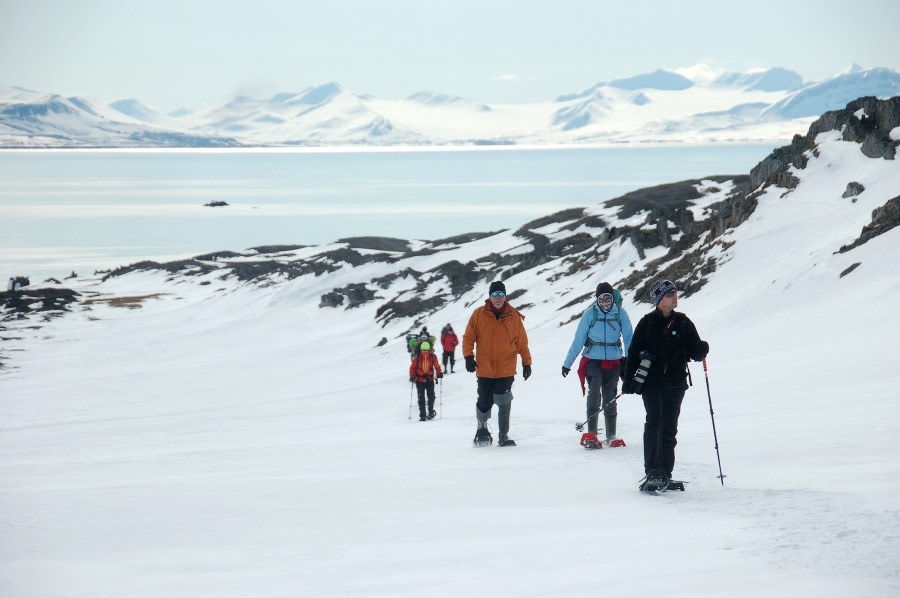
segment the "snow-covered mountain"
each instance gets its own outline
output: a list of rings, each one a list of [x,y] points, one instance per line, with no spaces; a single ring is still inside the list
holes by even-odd
[[[0,86],[0,147],[220,147],[238,145],[233,140],[207,135],[196,135],[164,127],[173,125],[172,121],[132,100],[108,106],[94,99],[46,94],[20,88]]]
[[[639,190],[614,200],[549,215],[513,231],[478,233],[433,241],[357,237],[315,247],[267,247],[207,255],[169,264],[138,263],[109,273],[15,294],[2,293],[0,480],[0,575],[6,596],[291,596],[295,595],[450,596],[489,593],[520,596],[577,596],[595,582],[609,595],[628,596],[663,591],[668,596],[891,596],[900,588],[900,509],[895,498],[900,490],[897,317],[893,299],[900,294],[895,262],[900,248],[900,97],[886,102],[865,98],[813,122],[808,134],[773,152],[747,175],[717,175]],[[706,379],[697,364],[681,413],[675,475],[689,481],[686,492],[641,496],[643,406],[630,394],[619,399],[619,431],[628,446],[585,453],[572,423],[584,420],[584,400],[575,377],[559,375],[578,318],[603,279],[624,290],[626,309],[636,321],[647,309],[646,284],[663,275],[681,288],[679,304],[711,346]],[[524,312],[535,366],[531,379],[515,383],[511,432],[519,447],[473,449],[475,379],[459,364],[439,388],[439,420],[413,423],[404,334],[426,324],[434,333],[450,321],[459,333],[496,278],[505,280],[511,302]],[[592,578],[600,551],[610,566]],[[718,480],[717,446],[725,474],[724,486]],[[711,430],[713,403],[718,444]]]
[[[833,110],[836,103],[848,102],[859,95],[854,93],[856,89],[867,89],[866,95],[881,97],[890,97],[900,94],[900,73],[887,68],[863,69],[856,66],[852,69],[829,80],[809,85],[795,91],[764,110],[760,115],[764,118],[790,119],[820,114],[828,110]]]
[[[0,87],[0,146],[132,146],[136,145],[259,146],[347,145],[552,144],[649,142],[786,141],[823,112],[840,108],[859,96],[891,97],[900,94],[900,73],[882,68],[864,70],[858,67],[822,82],[804,83],[800,75],[783,67],[740,73],[716,73],[708,69],[657,70],[651,73],[596,83],[581,91],[559,95],[554,101],[526,104],[488,104],[446,94],[424,91],[402,100],[389,100],[352,92],[334,82],[265,98],[240,96],[207,110],[162,114],[133,99],[117,101],[106,107],[93,100],[53,96]]]

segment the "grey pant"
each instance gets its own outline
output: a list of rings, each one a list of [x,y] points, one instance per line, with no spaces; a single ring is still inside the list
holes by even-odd
[[[609,369],[602,369],[599,361],[591,360],[588,364],[586,371],[588,384],[587,401],[587,413],[589,417],[593,414],[597,414],[602,402],[604,415],[608,417],[615,417],[617,413],[617,403],[613,401],[616,395],[620,369],[619,366]]]

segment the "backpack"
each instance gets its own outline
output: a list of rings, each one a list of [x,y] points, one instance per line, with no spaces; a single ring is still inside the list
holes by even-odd
[[[595,299],[592,305],[592,317],[590,325],[588,329],[588,334],[585,341],[585,346],[589,347],[593,345],[618,346],[619,342],[618,340],[614,343],[603,343],[590,341],[590,331],[600,318],[601,311]],[[621,309],[622,299],[621,293],[616,289],[613,290],[613,302],[616,306],[616,307]],[[618,308],[615,317],[615,318],[619,326],[619,333],[621,336],[622,330],[622,326],[620,312]],[[602,318],[606,321],[606,318]]]

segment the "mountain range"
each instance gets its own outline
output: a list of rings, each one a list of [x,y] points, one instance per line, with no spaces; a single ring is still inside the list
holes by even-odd
[[[853,99],[864,96],[887,98],[900,94],[900,72],[885,68],[863,69],[855,65],[847,71],[820,82],[805,82],[798,73],[781,67],[744,73],[697,74],[689,68],[680,72],[664,70],[597,83],[581,91],[560,95],[553,101],[525,104],[492,104],[425,90],[398,101],[351,92],[336,82],[261,98],[238,96],[220,105],[193,112],[183,109],[165,115],[135,99],[123,99],[107,104],[91,98],[67,97],[0,85],[0,147],[188,147],[400,145],[587,144],[642,142],[742,142],[787,140],[824,111],[839,109]]]

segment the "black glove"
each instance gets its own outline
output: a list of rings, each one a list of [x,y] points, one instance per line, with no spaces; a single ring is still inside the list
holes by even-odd
[[[709,344],[705,341],[700,340],[697,344],[695,348],[693,359],[696,361],[701,361],[707,357],[709,350]]]
[[[633,380],[624,380],[622,386],[622,394],[637,394],[635,389]]]
[[[474,356],[465,356],[465,367],[468,372],[476,372],[477,364],[475,360]]]
[[[523,365],[523,379],[526,380],[531,376],[532,370],[531,365]]]
[[[571,372],[570,368],[563,366],[562,369],[562,376],[565,377]]]
[[[623,382],[624,382],[625,378],[626,364],[626,357],[622,356],[619,360],[620,366],[620,377]]]
[[[437,378],[439,379],[443,378],[443,373],[441,372],[442,373],[437,373]]]
[[[415,382],[415,377],[410,377],[410,382],[413,383]]]

